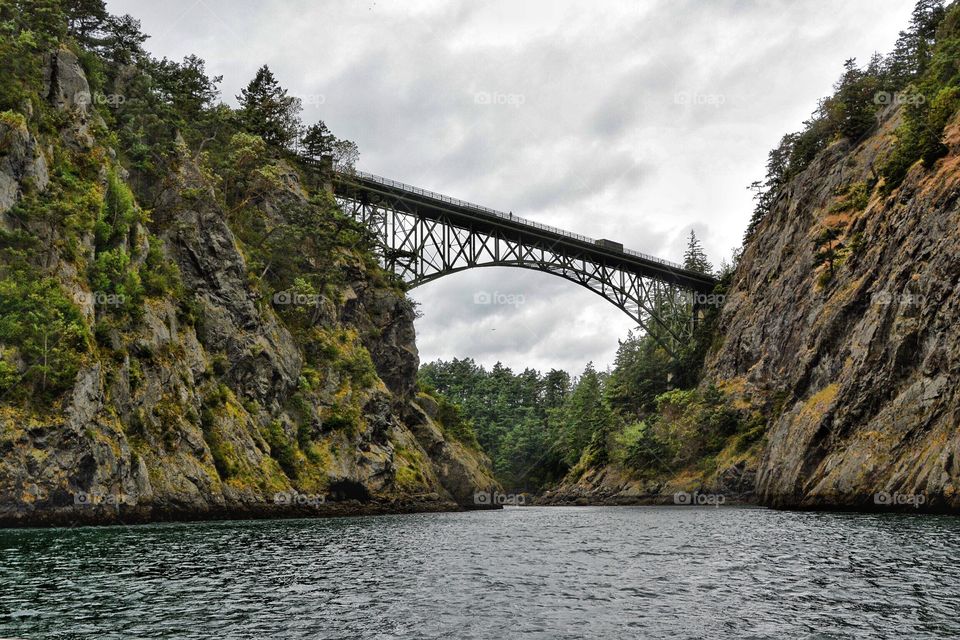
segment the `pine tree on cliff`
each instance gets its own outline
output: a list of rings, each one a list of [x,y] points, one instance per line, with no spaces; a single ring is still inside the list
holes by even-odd
[[[103,31],[109,20],[109,15],[103,0],[64,0],[61,5],[67,19],[68,31],[77,41],[87,46],[93,43],[93,36]]]
[[[790,165],[790,159],[799,136],[795,132],[783,136],[778,146],[769,152],[766,167],[766,177],[764,181],[755,181],[747,188],[754,191],[755,208],[744,236],[745,241],[750,238],[763,219],[770,211],[782,186],[787,182]]]
[[[194,55],[184,57],[182,64],[164,58],[154,69],[154,78],[159,90],[163,92],[176,111],[189,122],[195,124],[201,117],[204,111],[212,107],[219,96],[218,84],[222,81],[223,76],[208,77],[206,73],[204,60]]]
[[[839,256],[839,250],[843,248],[843,243],[839,241],[840,233],[840,229],[836,227],[826,227],[814,240],[815,256],[814,265],[819,266],[825,264],[827,265],[827,270],[824,277],[824,282],[829,281],[833,276],[835,272],[835,261]]]
[[[843,74],[835,87],[835,94],[824,102],[823,109],[839,135],[855,141],[872,129],[876,123],[875,113],[877,107],[876,98],[879,87],[879,78],[866,70],[862,70],[857,67],[855,59],[851,58],[845,61]],[[879,65],[874,61],[874,71]]]
[[[322,119],[315,124],[307,127],[301,140],[303,150],[308,156],[316,158],[333,154],[334,146],[337,141],[336,137],[332,134]]]
[[[141,31],[141,22],[129,15],[119,17],[113,16],[109,17],[105,29],[105,35],[100,44],[100,49],[103,55],[114,65],[127,65],[137,63],[143,60],[147,55],[142,46],[149,37]]]
[[[246,127],[250,132],[261,136],[267,143],[285,148],[290,146],[296,138],[300,128],[299,113],[301,109],[301,102],[298,98],[288,95],[286,89],[282,88],[266,64],[258,70],[256,75],[237,98],[240,102],[242,118]]]
[[[711,274],[713,270],[712,264],[708,260],[707,256],[693,230],[691,230],[689,236],[687,248],[684,254],[684,268],[706,274]]]

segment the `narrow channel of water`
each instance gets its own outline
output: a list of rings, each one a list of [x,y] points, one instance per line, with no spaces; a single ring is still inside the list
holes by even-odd
[[[0,637],[49,638],[566,638],[685,637],[827,638],[960,637],[960,519],[950,517],[779,512],[762,509],[675,507],[564,508],[509,508],[502,511],[356,518],[173,524],[127,527],[0,531]]]

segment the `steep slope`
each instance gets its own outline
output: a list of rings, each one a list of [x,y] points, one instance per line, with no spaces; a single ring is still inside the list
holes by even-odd
[[[841,140],[822,152],[787,188],[747,245],[721,318],[722,343],[708,365],[708,375],[741,399],[771,416],[757,478],[757,491],[764,504],[794,507],[839,506],[869,508],[918,502],[929,509],[958,509],[960,399],[957,395],[960,354],[957,325],[960,310],[960,170],[960,126],[954,118],[944,133],[950,153],[927,170],[918,162],[889,197],[867,188],[875,174],[873,168],[889,149],[900,114],[890,109],[880,130],[856,146]],[[838,230],[836,245],[844,247],[831,271],[829,264],[817,264],[815,241],[826,228]]]
[[[891,106],[880,115],[880,127],[856,145],[843,138],[824,149],[785,187],[748,242],[729,286],[699,393],[714,384],[742,422],[751,425],[716,454],[686,467],[651,473],[614,463],[599,465],[581,462],[558,487],[541,497],[541,503],[558,504],[673,502],[675,492],[721,494],[726,502],[745,501],[787,508],[913,509],[955,512],[960,506],[957,490],[960,479],[960,337],[957,330],[960,310],[960,120],[956,116],[944,130],[948,153],[928,169],[916,162],[900,185],[885,196],[877,181],[877,166],[889,156],[903,112]],[[690,414],[662,417],[674,425],[686,425],[691,436],[705,425],[689,422]],[[824,259],[824,237],[833,251]],[[763,435],[753,444],[743,438]]]
[[[416,401],[414,388],[418,360],[411,307],[400,290],[385,277],[362,244],[334,246],[337,277],[325,290],[302,295],[296,282],[266,298],[248,254],[256,248],[237,237],[248,221],[231,216],[213,190],[219,177],[182,143],[175,171],[151,182],[148,174],[129,175],[117,161],[106,124],[91,104],[91,91],[78,57],[63,47],[45,58],[43,92],[0,117],[0,246],[4,253],[0,302],[0,524],[25,525],[74,522],[130,522],[159,519],[449,509],[472,505],[473,492],[496,487],[485,455],[448,438]],[[283,230],[293,216],[309,214],[329,223],[330,197],[307,188],[293,165],[278,159],[266,168],[275,178],[250,207],[258,226]],[[126,180],[152,199],[149,215],[134,201]]]

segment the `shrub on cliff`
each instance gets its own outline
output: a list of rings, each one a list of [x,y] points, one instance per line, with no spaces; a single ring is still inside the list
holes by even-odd
[[[84,355],[88,351],[90,337],[89,332],[78,309],[54,279],[39,277],[30,271],[19,270],[7,273],[0,281],[0,397],[19,400],[42,401],[54,398],[74,384]]]

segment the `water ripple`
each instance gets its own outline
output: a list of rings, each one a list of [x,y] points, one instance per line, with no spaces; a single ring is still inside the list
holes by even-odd
[[[514,638],[655,637],[833,638],[942,637],[958,636],[960,520],[951,517],[777,512],[758,509],[627,507],[621,508],[525,508],[483,513],[427,514],[346,519],[169,524],[136,527],[0,531],[0,636],[59,639],[92,638]]]

